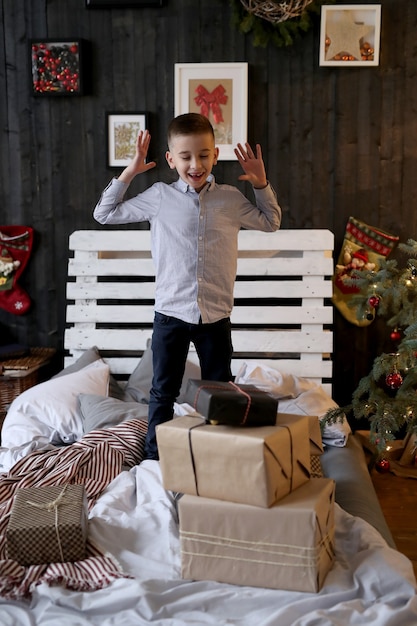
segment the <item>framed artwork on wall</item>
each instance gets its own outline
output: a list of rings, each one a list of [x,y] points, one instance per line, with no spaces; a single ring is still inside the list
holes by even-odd
[[[157,7],[161,7],[165,4],[165,0],[85,0],[85,4],[87,8],[134,8]]]
[[[136,141],[139,131],[147,129],[147,114],[143,112],[121,113],[123,112],[110,112],[106,114],[107,144],[107,163],[109,168],[118,168],[127,166],[135,154],[136,145]]]
[[[367,67],[379,65],[381,4],[346,5],[329,5],[321,7],[320,54],[320,66]]]
[[[78,96],[83,94],[83,41],[79,39],[62,39],[58,40],[46,39],[30,40],[30,84],[32,94],[38,96]]]
[[[248,63],[180,63],[175,65],[175,116],[190,112],[196,112],[205,115],[211,122],[214,128],[216,144],[219,149],[219,160],[235,160],[234,148],[238,142],[243,143],[247,141]]]

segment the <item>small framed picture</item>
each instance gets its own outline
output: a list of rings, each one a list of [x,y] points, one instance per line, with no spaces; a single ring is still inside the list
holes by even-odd
[[[322,5],[321,10],[320,53],[320,66],[367,67],[379,65],[381,10],[381,4],[347,5]]]
[[[96,8],[100,9],[109,8],[136,8],[157,7],[161,7],[165,4],[165,0],[85,0],[85,6],[88,8]]]
[[[212,123],[215,134],[216,145],[219,149],[219,160],[235,160],[234,148],[237,143],[245,143],[247,139],[248,63],[186,63],[184,64],[175,64],[175,116],[190,112],[196,112],[205,115]]]
[[[30,40],[30,73],[32,94],[38,96],[78,96],[83,94],[82,52],[83,42],[79,39],[64,39],[58,40],[44,39]]]
[[[139,131],[147,129],[147,114],[143,112],[133,113],[125,113],[111,112],[107,114],[107,142],[108,166],[112,168],[118,168],[127,166],[135,154],[136,146],[136,142]]]

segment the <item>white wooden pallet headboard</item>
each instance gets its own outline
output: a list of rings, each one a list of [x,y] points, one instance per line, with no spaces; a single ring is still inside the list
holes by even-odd
[[[307,378],[321,384],[331,396],[333,336],[332,330],[333,310],[331,305],[334,237],[330,230],[303,230],[280,230],[274,233],[242,230],[239,234],[239,250],[238,271],[235,288],[235,304],[232,316],[234,355],[232,370],[235,374],[244,360],[255,359],[284,372]],[[69,247],[75,256],[69,259],[67,291],[67,323],[64,345],[69,354],[64,361],[67,366],[93,345],[98,347],[114,375],[122,379],[128,377],[138,363],[152,332],[154,287],[154,270],[150,252],[150,230],[111,230],[77,230],[70,236]],[[189,358],[198,363],[196,353],[191,345]]]

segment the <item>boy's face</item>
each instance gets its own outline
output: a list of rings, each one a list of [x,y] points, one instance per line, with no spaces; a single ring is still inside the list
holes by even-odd
[[[182,135],[178,135],[173,137],[170,142],[169,149],[166,153],[166,159],[171,169],[176,169],[181,179],[199,193],[205,185],[208,177],[211,172],[213,167],[217,162],[219,150],[215,145],[214,138],[209,132],[204,134]]]

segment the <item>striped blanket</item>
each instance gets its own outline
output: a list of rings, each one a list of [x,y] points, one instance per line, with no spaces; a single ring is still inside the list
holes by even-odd
[[[44,582],[50,585],[60,585],[72,590],[87,591],[103,588],[117,578],[128,578],[114,558],[87,539],[86,559],[72,563],[57,563],[37,565],[25,567],[7,558],[5,535],[16,489],[71,484],[83,484],[87,495],[88,509],[90,510],[106,487],[122,470],[129,469],[143,460],[143,450],[147,424],[145,420],[135,419],[111,428],[90,432],[79,441],[67,447],[43,451],[35,451],[15,464],[7,474],[0,475],[0,594],[3,598],[18,599],[30,597],[32,586]]]

